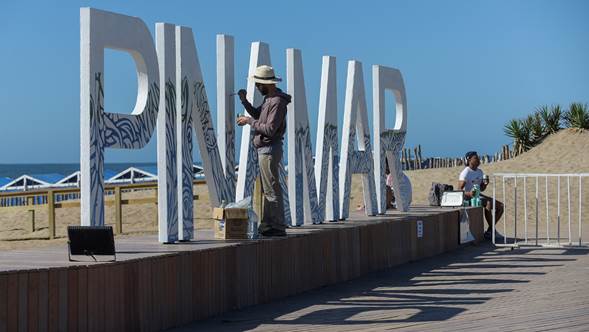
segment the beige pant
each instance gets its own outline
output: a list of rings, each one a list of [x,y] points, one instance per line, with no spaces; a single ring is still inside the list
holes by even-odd
[[[263,207],[263,216],[259,228],[259,232],[264,232],[270,229],[281,230],[285,229],[283,198],[282,191],[279,180],[279,167],[281,167],[282,149],[274,149],[271,154],[258,154],[260,173],[264,198]]]

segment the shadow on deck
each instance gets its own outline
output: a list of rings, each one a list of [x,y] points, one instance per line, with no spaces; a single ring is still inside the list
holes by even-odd
[[[502,300],[521,292],[532,281],[545,277],[549,272],[575,262],[582,256],[586,256],[589,251],[580,249],[570,250],[523,249],[512,251],[496,249],[488,242],[478,246],[466,247],[454,252],[403,265],[347,282],[331,286],[286,299],[233,312],[181,328],[176,331],[210,330],[224,331],[265,330],[271,331],[304,330],[318,330],[341,331],[345,330],[415,328],[423,330],[433,330],[432,323],[445,322],[440,328],[451,326],[462,326],[465,322],[461,315],[475,321],[481,310],[491,312],[497,306],[501,306]]]

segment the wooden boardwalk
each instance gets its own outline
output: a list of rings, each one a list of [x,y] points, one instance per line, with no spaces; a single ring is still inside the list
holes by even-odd
[[[488,242],[478,246],[464,247],[456,251],[369,275],[355,280],[281,300],[236,311],[178,329],[175,331],[385,331],[392,330],[415,331],[589,331],[589,249],[518,249],[514,250],[493,248]]]
[[[459,222],[461,212],[457,210],[415,206],[410,212],[371,217],[356,213],[348,221],[290,228],[287,237],[255,240],[220,241],[212,239],[212,230],[197,232],[197,240],[178,244],[160,245],[154,235],[146,236],[121,237],[116,240],[117,262],[68,262],[66,246],[62,245],[39,249],[0,252],[0,331],[52,330],[99,331],[158,331],[179,326],[257,304],[267,303],[315,289],[355,279],[367,274],[457,249],[459,245]],[[483,232],[482,209],[469,207],[466,211],[471,221],[471,232],[480,240]]]

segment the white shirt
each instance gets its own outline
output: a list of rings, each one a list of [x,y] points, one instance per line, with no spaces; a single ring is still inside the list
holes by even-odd
[[[480,186],[482,182],[484,174],[480,168],[477,168],[477,170],[473,170],[469,167],[467,167],[460,173],[459,177],[459,181],[464,181],[465,183],[464,189],[467,193],[468,192],[472,191],[473,186],[476,184]]]

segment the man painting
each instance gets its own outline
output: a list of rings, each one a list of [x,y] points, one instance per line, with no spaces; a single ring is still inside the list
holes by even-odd
[[[254,76],[249,78],[255,81],[257,90],[265,97],[260,107],[254,107],[246,98],[247,91],[243,89],[239,90],[238,95],[242,104],[251,117],[239,116],[236,121],[239,126],[250,125],[254,131],[253,143],[257,150],[264,199],[262,220],[259,227],[259,232],[264,236],[286,236],[285,228],[283,198],[279,180],[279,169],[283,153],[283,139],[286,129],[286,118],[287,106],[291,100],[291,96],[282,92],[276,85],[281,79],[276,77],[272,67],[265,65],[256,68]]]

